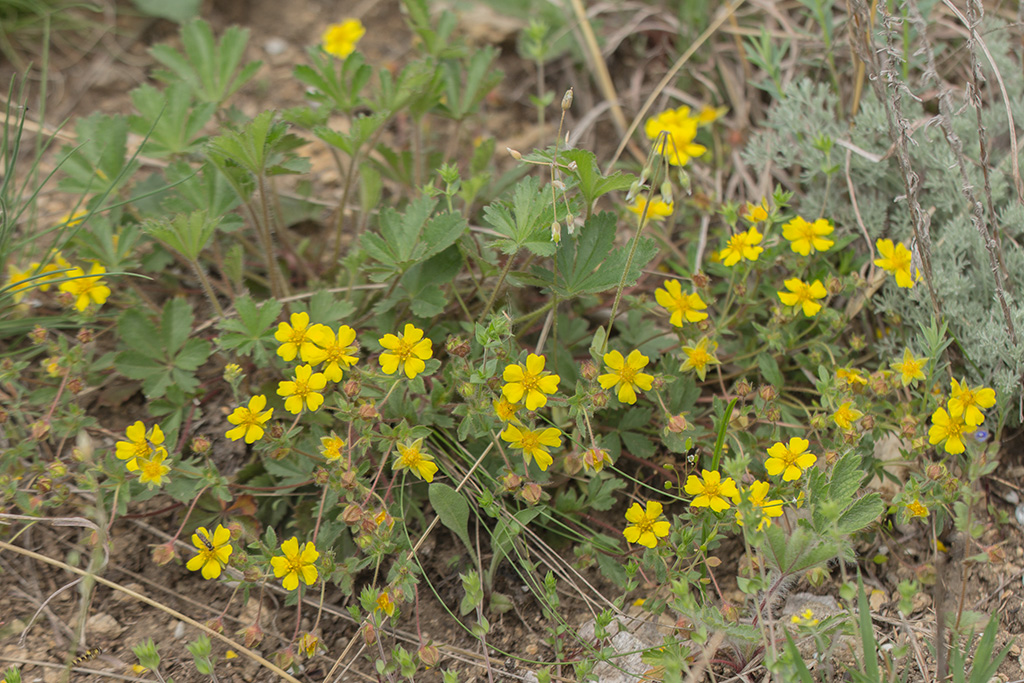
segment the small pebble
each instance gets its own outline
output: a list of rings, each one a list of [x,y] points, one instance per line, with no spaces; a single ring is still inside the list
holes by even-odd
[[[1019,504],[1015,509],[1015,517],[1018,523],[1022,526],[1024,526],[1024,504]]]
[[[288,44],[284,39],[277,37],[272,37],[265,41],[263,48],[266,53],[271,56],[276,56],[284,53],[288,46]]]

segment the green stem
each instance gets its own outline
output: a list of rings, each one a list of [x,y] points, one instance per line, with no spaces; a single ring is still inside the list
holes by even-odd
[[[207,275],[201,265],[196,261],[190,261],[192,266],[207,297],[216,311],[218,317],[223,318],[225,313],[218,300]]]
[[[484,316],[489,313],[511,267],[515,254],[508,256],[505,264],[499,276],[499,278],[484,308],[481,312],[477,322],[481,322]]]

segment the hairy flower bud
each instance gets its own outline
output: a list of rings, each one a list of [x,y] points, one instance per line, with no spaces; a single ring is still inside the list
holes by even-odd
[[[522,477],[514,473],[510,472],[502,478],[503,485],[508,493],[516,492],[522,483]]]
[[[363,512],[359,505],[353,504],[347,505],[342,514],[342,518],[345,523],[349,525],[356,525],[362,520]]]
[[[462,358],[466,357],[470,351],[470,345],[468,341],[459,336],[450,335],[446,341],[446,351],[451,355]]]
[[[590,360],[586,360],[581,365],[581,376],[588,381],[596,380],[599,374],[599,370]]]
[[[358,395],[360,391],[360,385],[358,381],[349,379],[343,386],[343,392],[347,398],[352,399]]]
[[[161,544],[154,547],[151,556],[152,560],[156,565],[161,566],[167,564],[177,557],[177,553],[173,541],[167,543]]]
[[[438,648],[432,645],[422,645],[417,651],[417,656],[426,668],[436,667],[439,660],[439,653]]]
[[[212,444],[209,438],[204,435],[197,435],[190,441],[190,447],[193,452],[199,455],[205,455],[210,451]]]
[[[373,420],[377,419],[381,416],[373,403],[365,403],[359,406],[358,413],[359,418],[365,420]]]
[[[774,386],[770,385],[761,385],[758,389],[758,394],[760,398],[766,402],[769,402],[773,400],[777,397],[778,393]]]
[[[532,505],[536,504],[541,500],[542,494],[542,488],[537,484],[532,482],[525,485],[520,492],[521,497],[528,503]]]
[[[47,336],[47,330],[39,325],[36,325],[29,334],[30,339],[33,344],[40,345],[46,342]]]
[[[667,424],[666,429],[670,432],[678,434],[688,430],[691,426],[684,414],[678,414],[670,417]]]

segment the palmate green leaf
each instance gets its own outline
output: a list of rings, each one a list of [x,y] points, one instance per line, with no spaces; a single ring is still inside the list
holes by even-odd
[[[273,325],[282,308],[282,303],[275,299],[266,300],[258,306],[247,293],[235,300],[235,307],[238,313],[238,318],[225,318],[220,321],[221,334],[217,341],[219,348],[232,351],[237,354],[254,357],[258,364],[265,364],[272,358],[266,349],[275,347],[274,333],[275,329]]]
[[[143,391],[150,399],[161,398],[171,386],[186,394],[195,390],[199,384],[194,372],[210,357],[211,343],[200,339],[189,339],[192,330],[193,314],[191,307],[184,299],[175,298],[165,304],[160,326],[154,326],[138,309],[130,309],[124,312],[118,322],[118,331],[122,344],[128,348],[115,356],[115,368],[124,375],[143,382]]]
[[[615,247],[616,227],[616,217],[607,211],[590,217],[578,232],[575,239],[565,238],[559,246],[555,270],[534,267],[533,272],[537,279],[563,299],[571,298],[584,294],[600,293],[616,288],[622,279],[630,249],[629,245]],[[643,269],[657,253],[657,245],[653,240],[641,237],[625,280],[625,287],[635,283]]]
[[[201,210],[186,214],[179,214],[170,219],[147,220],[143,225],[146,232],[172,249],[178,252],[191,262],[197,262],[202,251],[215,233],[220,223],[220,217],[211,218],[207,211]]]
[[[384,272],[374,274],[371,278],[379,282],[394,273],[403,273],[417,263],[423,262],[451,246],[469,227],[463,215],[456,213],[445,213],[431,219],[430,215],[437,204],[436,200],[429,197],[420,197],[409,204],[403,214],[390,207],[380,213],[380,234],[365,233],[361,242],[369,255],[385,266]]]
[[[163,92],[149,84],[144,84],[131,92],[132,102],[139,114],[128,117],[131,131],[146,138],[142,151],[145,155],[161,157],[186,154],[197,150],[202,142],[202,129],[215,113],[216,105],[209,103],[193,103],[189,87],[181,82],[172,84]]]
[[[326,126],[317,126],[314,130],[314,134],[325,142],[343,151],[350,156],[354,156],[361,147],[366,144],[387,120],[389,116],[385,113],[378,112],[370,115],[364,115],[358,116],[351,120],[349,131],[345,133],[330,128]]]
[[[595,154],[589,150],[571,149],[558,152],[558,159],[562,162],[572,162],[576,165],[574,172],[578,182],[577,186],[583,196],[587,207],[593,207],[594,203],[603,195],[613,191],[622,191],[628,189],[636,178],[631,174],[627,174],[617,171],[609,176],[603,176],[600,171]]]
[[[834,543],[822,540],[818,535],[799,525],[788,532],[778,524],[773,524],[765,530],[766,543],[763,548],[768,566],[779,572],[782,576],[789,576],[806,570],[835,558],[839,553],[839,547]]]
[[[549,256],[555,253],[556,246],[551,239],[550,226],[554,219],[551,195],[541,189],[541,182],[537,177],[527,176],[516,185],[511,204],[496,201],[484,207],[484,220],[505,238],[496,241],[494,245],[507,254],[514,254],[524,248],[539,256]]]
[[[99,113],[78,120],[75,127],[76,136],[79,143],[77,147],[65,146],[61,153],[67,157],[61,168],[67,175],[59,181],[59,188],[70,193],[99,195],[112,192],[138,169],[138,163],[127,158],[127,138],[129,130],[127,118],[119,115],[109,116]]]
[[[493,68],[493,63],[497,57],[497,51],[490,45],[471,53],[468,60],[446,60],[442,65],[442,70],[445,92],[445,97],[439,107],[445,115],[456,120],[461,120],[476,112],[481,101],[504,78],[501,70]]]
[[[364,102],[360,94],[373,75],[373,69],[366,63],[362,54],[357,51],[340,61],[317,46],[306,50],[312,65],[297,65],[293,71],[295,78],[308,87],[307,96],[314,101],[329,103],[333,109],[347,114]]]
[[[836,523],[837,529],[840,534],[847,535],[852,534],[865,528],[877,520],[885,510],[885,505],[878,493],[871,493],[856,500],[839,518]]]
[[[189,86],[201,101],[220,105],[254,76],[263,62],[252,62],[240,68],[249,34],[248,30],[234,25],[225,31],[219,42],[215,41],[210,25],[199,18],[183,26],[181,30],[184,55],[166,44],[158,44],[150,49],[150,54],[168,69],[154,72],[155,78],[170,83],[180,81]]]

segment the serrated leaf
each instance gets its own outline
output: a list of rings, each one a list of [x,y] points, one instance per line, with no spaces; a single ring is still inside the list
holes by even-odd
[[[763,352],[758,354],[757,359],[758,366],[763,377],[768,383],[775,387],[782,387],[784,383],[784,379],[778,364],[774,357],[767,353]]]
[[[837,528],[840,534],[851,534],[865,528],[878,519],[885,509],[885,505],[878,493],[871,493],[853,502],[851,507],[844,512],[837,521]]]
[[[176,297],[165,304],[163,311],[161,327],[164,348],[166,353],[173,356],[184,345],[185,341],[191,333],[194,318],[191,305],[184,298]]]
[[[118,321],[118,335],[120,339],[126,346],[148,358],[162,358],[162,352],[152,344],[152,340],[157,338],[158,332],[157,328],[139,309],[128,309],[123,313]]]
[[[833,467],[827,492],[827,498],[837,503],[842,507],[850,504],[859,489],[865,474],[860,467],[861,461],[861,456],[852,451],[847,453],[838,460]]]
[[[503,202],[493,202],[484,207],[484,220],[507,239],[497,241],[496,244],[504,253],[513,254],[526,247],[538,255],[550,255],[554,253],[555,246],[550,237],[550,224],[554,221],[550,194],[541,190],[539,179],[529,176],[519,182],[514,190],[511,204]]]

